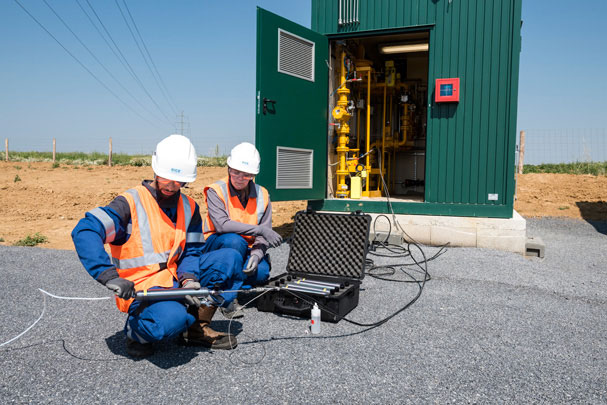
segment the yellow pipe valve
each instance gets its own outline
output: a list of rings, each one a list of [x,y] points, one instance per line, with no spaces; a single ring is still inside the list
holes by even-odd
[[[351,116],[351,115],[347,110],[347,109],[340,106],[337,106],[333,109],[332,114],[333,118],[337,121],[348,121]]]

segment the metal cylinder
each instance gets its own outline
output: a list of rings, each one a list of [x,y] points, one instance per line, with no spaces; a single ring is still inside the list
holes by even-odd
[[[325,281],[315,280],[304,278],[300,278],[302,279],[294,280],[296,282],[300,280],[303,281],[310,283],[331,287],[341,287],[341,284],[337,283],[327,282]]]
[[[134,296],[135,300],[140,301],[156,301],[160,300],[183,299],[187,295],[198,297],[206,297],[210,295],[211,291],[205,288],[197,289],[192,289],[179,288],[175,289],[165,289],[151,290],[137,291]]]
[[[326,290],[330,292],[336,289],[337,287],[328,286],[316,284],[306,281],[298,281],[294,284],[296,284],[299,286],[322,290]]]
[[[325,295],[330,295],[329,291],[324,291],[320,289],[306,288],[306,287],[293,284],[289,284],[284,287],[283,288],[289,291],[293,291],[302,292],[310,294]]]

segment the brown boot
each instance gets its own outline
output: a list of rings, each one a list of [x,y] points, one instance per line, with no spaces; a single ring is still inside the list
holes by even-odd
[[[236,337],[230,334],[215,331],[210,326],[211,320],[217,309],[215,306],[204,306],[204,305],[197,309],[192,307],[196,312],[192,313],[196,317],[197,321],[186,331],[183,334],[183,340],[188,344],[195,345],[199,345],[210,348],[217,349],[224,349],[229,350],[237,347],[237,342]]]

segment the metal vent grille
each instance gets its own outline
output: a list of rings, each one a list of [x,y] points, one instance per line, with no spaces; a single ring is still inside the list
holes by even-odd
[[[338,9],[338,25],[348,25],[359,24],[359,0],[339,0]]]
[[[313,150],[277,146],[276,189],[311,189],[313,186],[312,176],[313,160]]]
[[[315,44],[312,42],[283,30],[279,28],[278,33],[278,44],[279,48],[278,53],[278,71],[290,75],[314,82],[314,52]]]

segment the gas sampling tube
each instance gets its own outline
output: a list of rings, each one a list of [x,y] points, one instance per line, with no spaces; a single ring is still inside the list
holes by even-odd
[[[340,85],[337,91],[339,98],[332,112],[332,116],[337,122],[338,145],[336,149],[338,157],[339,164],[336,171],[337,177],[337,185],[336,196],[339,198],[347,198],[349,195],[348,187],[345,181],[346,177],[349,173],[346,160],[349,149],[348,145],[349,141],[349,134],[350,130],[348,122],[352,115],[348,111],[348,96],[350,92],[346,85],[346,65],[345,67],[346,52],[342,50],[340,69]]]

